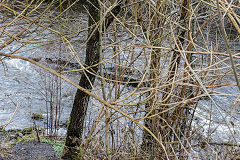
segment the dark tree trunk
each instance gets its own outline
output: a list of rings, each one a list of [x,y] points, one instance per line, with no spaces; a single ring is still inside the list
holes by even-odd
[[[78,89],[76,93],[70,117],[67,133],[65,145],[65,149],[63,158],[72,159],[80,159],[81,156],[79,147],[81,143],[81,140],[83,131],[84,121],[87,110],[89,100],[90,96],[83,92]],[[88,7],[89,14],[88,26],[93,26],[88,31],[88,35],[89,41],[87,42],[86,53],[85,66],[93,66],[84,73],[83,73],[79,82],[80,86],[86,89],[91,90],[92,88],[91,84],[95,84],[94,83],[96,77],[95,75],[98,71],[98,65],[94,66],[96,64],[99,62],[99,51],[100,45],[99,47],[100,36],[99,29],[95,29],[95,25],[100,19],[100,13],[98,0],[90,0]],[[109,26],[114,19],[112,15],[109,15],[106,19],[105,29]],[[120,12],[120,5],[117,5],[111,12],[116,15]]]
[[[79,155],[79,149],[76,147],[80,146],[82,134],[83,130],[84,120],[86,114],[88,103],[90,96],[87,94],[83,92],[78,89],[76,93],[70,118],[65,145],[65,153],[64,157],[73,159],[77,159]],[[99,31],[97,28],[94,32],[95,27],[93,28],[94,27],[90,28],[88,32],[90,37],[88,43],[87,41],[86,53],[86,57],[85,62],[86,66],[91,66],[98,63],[99,61]],[[89,4],[89,13],[92,15],[89,15],[88,26],[91,26],[98,22],[100,17],[99,14],[99,5],[98,0],[91,0],[91,4]],[[96,76],[92,74],[87,71],[86,71],[84,75],[83,73],[79,82],[79,85],[86,89],[87,89],[91,90],[92,88],[91,84],[93,84],[95,80]],[[98,66],[94,66],[96,67],[92,67],[89,71],[95,73],[98,71]]]

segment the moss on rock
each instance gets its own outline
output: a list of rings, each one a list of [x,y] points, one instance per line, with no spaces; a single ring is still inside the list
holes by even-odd
[[[38,113],[33,113],[31,118],[36,120],[40,120],[44,118],[42,114]]]

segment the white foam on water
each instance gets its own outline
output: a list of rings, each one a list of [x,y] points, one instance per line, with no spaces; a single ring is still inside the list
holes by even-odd
[[[37,73],[33,68],[33,67],[30,62],[24,61],[25,60],[15,59],[8,59],[10,60],[6,60],[5,62],[12,67],[13,67],[21,71],[32,74],[37,74]]]

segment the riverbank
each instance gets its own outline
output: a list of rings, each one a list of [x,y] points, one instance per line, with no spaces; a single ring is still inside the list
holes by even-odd
[[[58,160],[62,158],[60,158],[61,152],[60,154],[62,147],[63,149],[63,142],[59,142],[48,139],[42,136],[39,143],[37,136],[34,132],[27,133],[23,133],[25,132],[18,130],[20,131],[10,131],[0,132],[0,160],[28,160],[32,159],[39,160]]]

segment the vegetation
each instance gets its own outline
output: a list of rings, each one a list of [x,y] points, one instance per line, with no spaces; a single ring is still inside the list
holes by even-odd
[[[29,128],[25,128],[22,130],[24,134],[26,133],[27,134],[32,132],[33,130],[34,132],[34,127],[27,127]]]
[[[39,120],[44,119],[43,115],[38,113],[33,113],[32,115],[32,119]]]
[[[235,159],[240,152],[239,147],[239,95],[240,87],[238,78],[240,20],[238,1],[219,0],[215,1],[176,0],[89,0],[85,2],[76,0],[26,1],[19,1],[1,1],[0,51],[1,61],[4,66],[8,59],[19,59],[31,63],[41,77],[40,84],[42,88],[40,92],[43,96],[46,103],[46,131],[48,136],[52,137],[56,136],[65,104],[73,96],[72,110],[69,119],[64,147],[56,148],[59,152],[63,152],[63,158],[74,159],[86,158],[91,159],[197,159]],[[77,92],[63,93],[67,83],[74,87]],[[9,121],[10,124],[19,106],[14,99],[9,96],[10,100],[16,109]],[[42,115],[36,114],[33,119],[43,119]]]
[[[41,142],[42,142],[53,145],[53,147],[54,151],[58,153],[60,156],[63,152],[64,147],[64,143],[60,141],[56,141],[49,139],[45,139],[47,138],[41,140]]]

